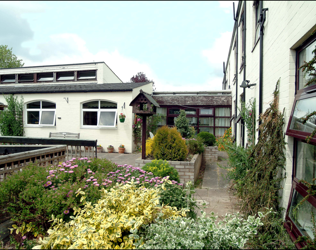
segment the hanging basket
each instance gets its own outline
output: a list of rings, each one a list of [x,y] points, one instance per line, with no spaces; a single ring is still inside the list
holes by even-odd
[[[125,122],[125,118],[121,118],[119,119],[121,123],[124,123]]]

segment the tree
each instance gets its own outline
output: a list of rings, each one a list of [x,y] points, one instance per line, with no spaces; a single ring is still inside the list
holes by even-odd
[[[189,125],[189,122],[187,118],[184,110],[180,110],[180,114],[175,120],[175,125],[178,131],[181,133],[182,137],[187,138],[191,138],[194,134],[194,129],[193,131]]]
[[[22,59],[18,59],[16,55],[13,54],[12,49],[13,48],[9,49],[7,45],[0,45],[0,68],[13,68],[20,67],[24,66]]]
[[[8,105],[8,107],[4,110],[0,112],[0,131],[3,137],[4,136],[23,136],[24,134],[23,121],[23,96],[19,102],[17,97],[16,96],[15,98],[12,94],[8,96],[4,96],[5,99]]]
[[[153,90],[155,90],[155,85],[153,80],[149,80],[146,75],[142,72],[139,72],[129,80],[132,80],[130,81],[135,83],[146,82],[152,82],[153,84]]]

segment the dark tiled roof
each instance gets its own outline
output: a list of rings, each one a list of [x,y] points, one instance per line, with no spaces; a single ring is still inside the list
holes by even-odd
[[[170,96],[157,96],[153,95],[153,98],[158,102],[160,106],[165,105],[231,105],[232,103],[232,97],[230,96],[226,96],[222,95],[218,96],[203,96],[199,95],[189,96],[176,96],[178,95]]]
[[[145,92],[143,92],[143,93],[148,100],[154,105],[157,107],[161,107],[159,105],[156,101],[157,100],[153,100],[155,99],[149,94]]]
[[[0,86],[0,94],[13,94],[36,93],[59,93],[82,92],[116,92],[131,91],[135,88],[148,84],[148,82],[143,82],[141,83],[115,83],[97,84],[93,83],[87,84],[75,84],[71,83],[67,84],[37,84],[25,86],[19,85],[12,85]]]

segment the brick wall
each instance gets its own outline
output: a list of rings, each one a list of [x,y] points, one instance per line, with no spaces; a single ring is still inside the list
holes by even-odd
[[[176,168],[179,174],[180,181],[181,183],[185,183],[189,181],[193,182],[197,179],[201,164],[202,164],[202,156],[201,154],[198,154],[194,155],[191,161],[168,161],[168,163],[172,166]],[[146,163],[150,163],[152,161],[150,160],[143,160],[139,157],[135,162],[134,166],[137,167],[143,167]]]
[[[203,153],[203,161],[206,163],[213,162],[218,160],[218,147],[216,146],[208,146],[210,147],[205,147],[205,151]]]

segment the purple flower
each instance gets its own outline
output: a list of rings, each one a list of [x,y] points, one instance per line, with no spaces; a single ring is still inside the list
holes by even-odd
[[[89,182],[92,180],[90,179],[85,180],[88,182]]]
[[[72,196],[73,190],[70,190],[67,195],[67,197],[68,197]]]
[[[95,186],[99,186],[99,184],[94,184]]]
[[[69,210],[68,209],[64,210],[63,214],[64,213],[65,214],[69,214]]]
[[[71,170],[67,173],[72,173],[75,172]]]
[[[22,239],[25,240],[26,238],[26,236],[23,236]]]

